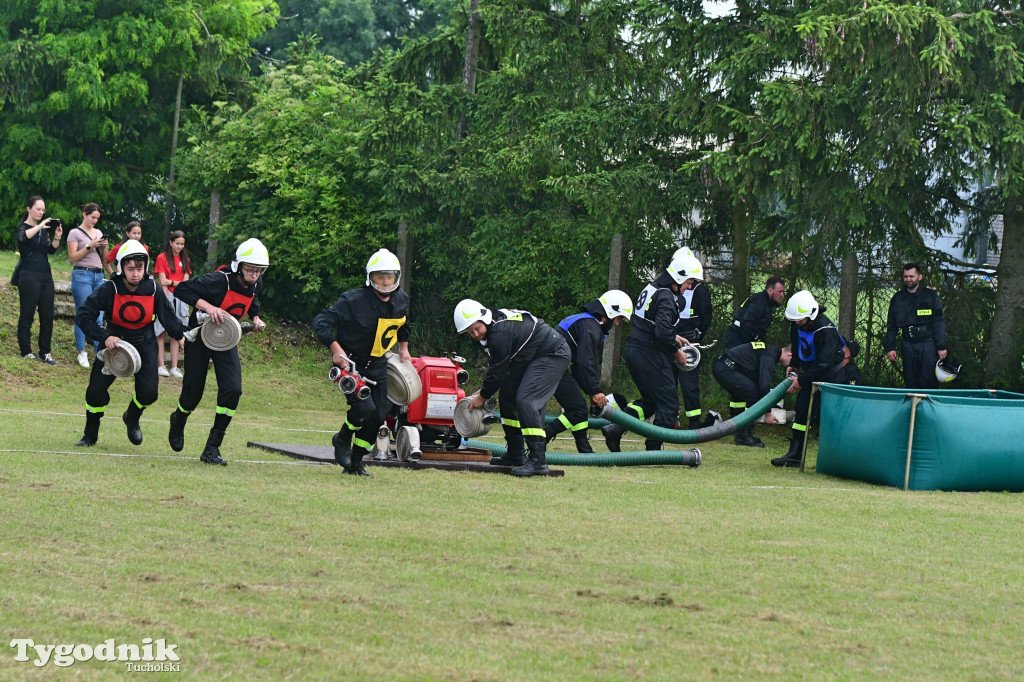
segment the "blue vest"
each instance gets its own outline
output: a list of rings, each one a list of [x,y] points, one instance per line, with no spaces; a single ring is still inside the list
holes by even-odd
[[[830,325],[815,331],[810,331],[798,330],[798,347],[797,352],[799,359],[803,362],[813,362],[816,358],[816,348],[814,344],[814,334],[818,331],[834,328]],[[841,353],[846,346],[846,340],[840,335],[842,345],[840,349]]]
[[[594,315],[588,312],[583,312],[568,317],[559,322],[558,327],[568,334],[569,328],[577,321],[584,318],[597,319]],[[602,333],[602,342],[605,337]]]

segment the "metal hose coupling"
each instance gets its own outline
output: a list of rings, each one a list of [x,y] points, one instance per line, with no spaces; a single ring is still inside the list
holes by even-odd
[[[685,450],[681,451],[681,464],[692,468],[696,468],[700,466],[702,462],[702,451],[698,448],[695,447],[690,450]]]
[[[330,369],[328,376],[329,381],[336,384],[341,392],[346,395],[354,395],[357,399],[362,400],[368,398],[371,393],[371,389],[369,385],[377,383],[364,378],[353,369],[345,370],[335,366]]]

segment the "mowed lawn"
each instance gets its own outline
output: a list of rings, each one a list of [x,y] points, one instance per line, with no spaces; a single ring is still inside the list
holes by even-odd
[[[222,450],[230,466],[212,468],[197,461],[215,406],[214,384],[188,425],[186,451],[173,454],[166,442],[166,424],[181,384],[164,378],[159,401],[143,415],[144,445],[130,446],[119,418],[131,394],[130,382],[116,381],[96,448],[79,448],[87,372],[74,365],[69,324],[59,320],[55,334],[56,369],[18,359],[14,331],[17,295],[5,286],[0,287],[0,374],[5,392],[0,410],[0,572],[0,609],[5,637],[0,679],[37,679],[41,672],[30,662],[15,662],[11,640],[29,637],[39,644],[135,643],[161,638],[177,646],[181,671],[149,674],[177,679],[554,680],[597,679],[1017,679],[1024,670],[1024,568],[1020,559],[1024,498],[1013,494],[912,493],[771,467],[767,459],[785,450],[784,431],[758,427],[770,448],[756,451],[715,443],[705,445],[703,467],[567,468],[564,478],[517,480],[507,476],[372,468],[373,479],[343,476],[337,467],[306,464],[244,446],[248,440],[327,445],[342,419],[342,397],[325,382],[325,358],[296,327],[243,341],[245,394]],[[50,662],[43,674],[107,680],[130,674],[121,663],[92,660],[59,670]],[[572,440],[560,438],[555,447],[569,451]]]

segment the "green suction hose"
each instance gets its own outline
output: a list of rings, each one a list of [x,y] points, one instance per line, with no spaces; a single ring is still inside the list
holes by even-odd
[[[772,408],[786,393],[792,383],[786,378],[759,401],[734,418],[698,430],[677,430],[656,426],[635,418],[610,405],[606,405],[599,415],[635,433],[650,439],[668,443],[681,444],[702,443],[733,434],[739,429],[745,427]]]

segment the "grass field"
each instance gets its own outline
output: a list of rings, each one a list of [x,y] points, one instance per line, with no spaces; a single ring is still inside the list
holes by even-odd
[[[144,414],[145,443],[131,447],[118,417],[131,394],[130,383],[117,381],[96,448],[74,448],[82,429],[86,372],[74,364],[69,323],[58,322],[55,337],[56,368],[20,360],[14,340],[17,293],[0,285],[0,369],[5,395],[0,408],[0,516],[5,520],[0,549],[0,610],[6,642],[27,637],[39,644],[141,643],[146,637],[177,645],[181,671],[154,675],[182,679],[537,680],[618,679],[1017,679],[1024,670],[1024,571],[1018,541],[1024,521],[1024,499],[1014,494],[911,493],[770,467],[767,458],[784,450],[784,431],[758,427],[770,447],[759,452],[712,442],[700,468],[568,468],[563,479],[521,480],[495,475],[373,469],[374,479],[343,476],[337,467],[306,464],[245,447],[249,439],[326,445],[342,419],[340,396],[323,379],[325,358],[302,328],[290,327],[243,341],[245,394],[222,449],[229,467],[203,466],[197,459],[213,414],[214,385],[188,426],[186,451],[177,455],[166,445],[166,419],[177,397],[178,382],[162,379],[160,400]],[[128,673],[123,663],[92,661],[41,671],[8,648],[0,657],[0,679],[34,679],[44,673],[107,681]]]

